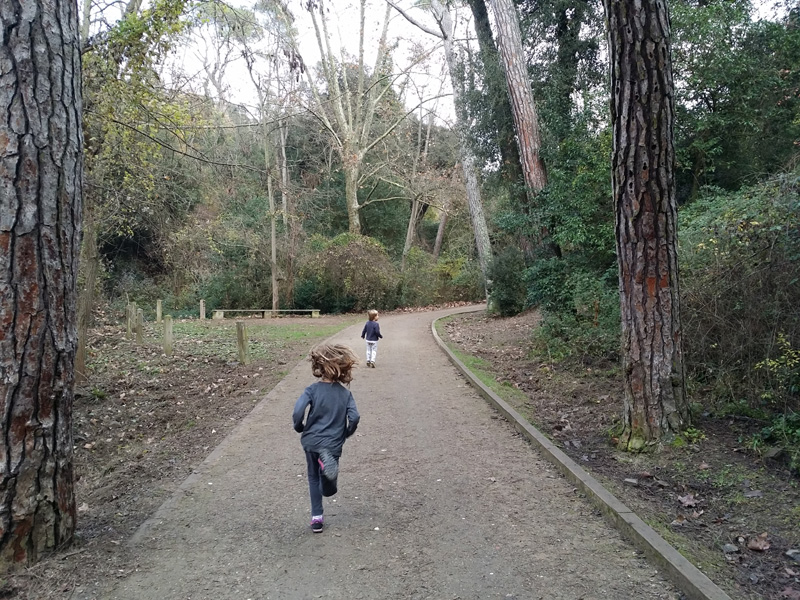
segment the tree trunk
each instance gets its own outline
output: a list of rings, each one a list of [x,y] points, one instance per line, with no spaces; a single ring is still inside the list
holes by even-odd
[[[0,196],[0,411],[2,422],[0,505],[0,565],[34,561],[44,552],[72,541],[76,515],[73,485],[72,446],[73,367],[77,342],[76,313],[76,283],[80,243],[82,159],[80,64],[77,8],[74,0],[28,0],[0,12],[4,34],[0,63],[4,83],[0,88],[0,100],[6,111],[0,127],[3,192]]]
[[[438,261],[441,252],[447,221],[449,206],[445,200],[445,205],[441,208],[440,217],[433,253],[434,260]]]
[[[685,394],[679,302],[676,226],[677,218],[674,177],[675,161],[673,136],[674,118],[674,92],[670,51],[668,7],[666,0],[605,0],[611,70],[613,146],[612,171],[622,324],[622,345],[625,391],[622,435],[619,444],[630,450],[639,451],[687,425],[690,418]]]
[[[407,228],[407,232],[402,255],[401,267],[401,271],[405,271],[406,261],[407,256],[414,242],[417,223],[420,217],[422,204],[419,199],[416,197],[412,200],[411,211]]]
[[[477,38],[484,70],[484,77],[497,131],[497,142],[501,160],[501,169],[505,180],[511,184],[510,191],[523,209],[527,210],[528,202],[527,195],[519,184],[524,181],[519,150],[514,132],[513,116],[505,79],[496,75],[502,71],[491,28],[485,0],[470,0]]]
[[[277,246],[276,215],[274,193],[271,175],[267,175],[267,190],[270,215],[270,259],[271,269],[272,309],[276,311],[279,307],[278,265],[277,260]]]
[[[531,195],[535,195],[545,187],[547,180],[544,164],[540,156],[541,140],[537,111],[529,81],[516,8],[511,0],[489,0],[493,9],[497,31],[497,42],[506,75],[507,87],[513,113],[521,162],[526,185]]]
[[[100,260],[97,242],[97,234],[90,210],[85,210],[83,224],[83,241],[81,251],[80,271],[82,272],[81,287],[78,296],[77,318],[78,330],[78,344],[75,361],[75,384],[82,385],[87,382],[86,363],[88,331],[91,324],[91,318],[98,275],[100,268]]]
[[[359,204],[357,195],[360,172],[360,160],[356,156],[345,153],[345,161],[343,166],[345,177],[345,196],[348,216],[349,232],[353,234],[361,234],[360,216],[359,212],[361,208]]]
[[[282,218],[284,229],[284,235],[287,242],[289,237],[287,224],[289,213],[289,173],[287,153],[286,151],[288,134],[288,118],[282,118],[279,123],[279,148],[280,170],[280,186],[282,209]]]
[[[489,282],[488,277],[491,256],[491,245],[481,199],[480,190],[476,169],[476,159],[470,141],[462,89],[456,76],[458,72],[458,64],[452,37],[453,29],[450,11],[438,0],[431,0],[431,7],[441,30],[446,59],[452,83],[456,116],[456,129],[458,134],[461,160],[465,181],[468,206],[476,242],[479,263],[484,280],[485,290],[488,297]]]

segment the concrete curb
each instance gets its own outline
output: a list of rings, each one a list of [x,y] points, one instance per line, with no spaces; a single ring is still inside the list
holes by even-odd
[[[441,318],[433,320],[431,327],[433,337],[455,366],[482,396],[495,408],[522,434],[543,453],[546,458],[599,507],[610,522],[652,561],[663,570],[674,583],[692,600],[731,600],[729,596],[634,513],[607,490],[593,477],[569,457],[508,404],[480,381],[454,354],[439,336],[436,330],[436,324]],[[485,309],[467,308],[463,313],[474,312]]]

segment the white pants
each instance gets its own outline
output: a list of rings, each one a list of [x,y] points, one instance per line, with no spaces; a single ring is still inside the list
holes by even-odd
[[[369,364],[369,362],[375,362],[377,352],[377,348],[378,342],[376,341],[366,341],[366,360]]]

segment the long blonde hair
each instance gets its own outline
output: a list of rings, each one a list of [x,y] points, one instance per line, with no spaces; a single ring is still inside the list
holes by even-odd
[[[353,379],[352,368],[359,363],[351,348],[341,344],[321,344],[312,349],[310,355],[312,366],[312,375],[329,381],[349,384]]]

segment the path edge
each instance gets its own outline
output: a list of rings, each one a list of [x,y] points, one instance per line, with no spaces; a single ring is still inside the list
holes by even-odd
[[[446,316],[433,319],[431,326],[432,335],[439,346],[471,385],[523,435],[572,483],[600,508],[607,520],[613,525],[652,561],[666,572],[670,579],[692,600],[732,600],[729,596],[694,565],[690,562],[631,510],[606,489],[591,475],[568,456],[513,408],[476,377],[452,351],[436,332],[436,323]],[[445,316],[485,310],[472,307]]]

